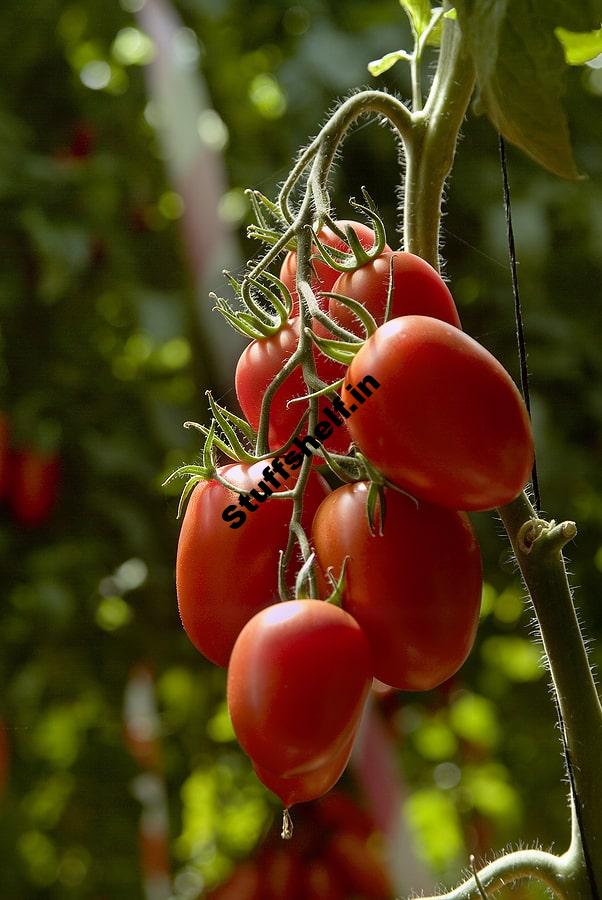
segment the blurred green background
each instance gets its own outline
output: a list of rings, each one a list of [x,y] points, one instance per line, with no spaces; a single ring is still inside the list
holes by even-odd
[[[208,332],[209,289],[223,292],[222,265],[242,273],[244,259],[260,252],[245,236],[247,186],[273,195],[298,147],[317,131],[336,98],[361,85],[383,85],[408,97],[406,73],[399,65],[378,80],[368,75],[367,63],[409,42],[407,26],[396,1],[179,0],[173,7],[145,0],[37,0],[32,4],[5,0],[0,15],[0,314],[0,405],[10,450],[8,481],[0,513],[0,655],[3,793],[0,803],[0,893],[11,900],[151,898],[139,846],[141,829],[168,832],[171,881],[153,896],[192,900],[251,852],[279,809],[256,780],[232,736],[224,703],[224,674],[197,655],[179,625],[174,586],[177,499],[160,485],[175,466],[198,458],[199,435],[182,430],[184,420],[206,421],[205,389],[212,385],[224,403],[234,404],[232,381],[236,349],[222,324]],[[418,855],[435,881],[452,882],[470,855],[521,841],[563,847],[568,837],[566,793],[554,710],[523,596],[499,521],[485,513],[475,517],[483,547],[487,583],[478,642],[468,663],[450,685],[423,696],[394,695],[379,701],[409,799],[403,813]],[[600,663],[602,555],[602,303],[602,115],[602,67],[571,70],[567,100],[578,165],[588,181],[562,183],[510,148],[510,173],[543,506],[549,516],[576,519],[580,534],[568,552],[577,602],[596,665]],[[465,327],[518,375],[496,135],[488,122],[469,115],[448,192],[443,238],[447,274]],[[340,217],[352,215],[345,201],[365,184],[380,207],[393,245],[400,178],[392,136],[376,123],[364,124],[349,137],[332,185]],[[170,92],[167,70],[178,72],[184,89]],[[45,479],[49,496],[36,499],[36,479]]]

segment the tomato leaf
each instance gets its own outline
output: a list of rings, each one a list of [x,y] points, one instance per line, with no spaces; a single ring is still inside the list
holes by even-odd
[[[431,20],[432,11],[429,0],[400,0],[400,4],[408,16],[415,34],[419,37],[429,24]]]
[[[376,77],[387,71],[400,60],[409,60],[410,58],[409,54],[403,50],[399,50],[397,51],[389,52],[379,59],[372,61],[368,64],[368,70],[372,76]]]
[[[563,49],[555,33],[557,26],[583,31],[596,27],[600,21],[600,0],[589,0],[576,4],[571,0],[534,3],[529,0],[458,0],[455,4],[463,34],[474,60],[478,83],[477,109],[486,112],[496,129],[545,168],[561,177],[575,179],[579,177],[572,153],[566,116],[562,104],[566,66]]]
[[[586,63],[602,53],[602,28],[588,32],[573,32],[561,27],[557,27],[554,33],[563,46],[566,63],[573,66],[579,66]]]

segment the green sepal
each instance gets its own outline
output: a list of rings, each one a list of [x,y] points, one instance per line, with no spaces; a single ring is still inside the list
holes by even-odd
[[[351,310],[365,328],[367,337],[371,336],[378,327],[376,320],[361,302],[342,294],[331,292],[320,292],[321,296],[331,298],[336,300]],[[363,340],[358,337],[358,341]]]
[[[346,568],[349,557],[347,555],[343,561],[339,577],[336,580],[329,568],[326,575],[333,589],[330,595],[324,601],[340,608],[342,607],[343,595],[346,586],[345,582],[346,576]]]
[[[367,204],[357,203],[352,197],[349,202],[353,208],[363,212],[371,221],[371,225],[375,234],[375,241],[370,249],[364,248],[352,227],[348,225],[342,230],[330,216],[325,216],[324,221],[338,236],[348,244],[351,252],[345,252],[324,244],[313,227],[311,229],[316,247],[320,256],[330,267],[340,272],[351,272],[378,257],[384,249],[386,242],[386,234],[383,221],[378,213],[375,205],[364,186],[362,192]]]
[[[306,332],[311,336],[311,339],[322,353],[329,358],[346,365],[350,364],[363,344],[363,340],[357,343],[341,341],[334,339],[330,339],[319,337],[313,333],[310,328],[306,328]]]
[[[209,389],[206,393],[211,410],[226,439],[239,461],[251,463],[256,461],[256,457],[247,450],[242,444],[236,432],[236,428],[229,420],[225,410],[215,402]]]
[[[295,597],[300,600],[305,599],[314,599],[306,586],[309,586],[309,577],[315,561],[315,553],[312,552],[306,561],[305,560],[295,579]]]
[[[384,533],[384,527],[386,512],[386,499],[384,491],[384,485],[371,480],[366,503],[366,509],[369,531],[372,536],[382,536]],[[376,529],[376,518],[378,514],[378,532]]]
[[[247,226],[247,237],[258,240],[270,247],[275,245],[282,237],[282,232],[274,228],[264,228],[254,225]],[[296,250],[296,241],[291,239],[285,244],[285,250]]]
[[[286,226],[287,224],[278,205],[272,201],[259,191],[252,189],[247,189],[244,193],[248,198],[252,208],[254,215],[259,227],[268,230],[270,229],[270,225],[264,215],[264,209],[268,212],[277,224]]]

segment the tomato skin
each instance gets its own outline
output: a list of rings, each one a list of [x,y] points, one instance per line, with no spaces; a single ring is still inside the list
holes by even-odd
[[[352,272],[341,273],[331,289],[332,293],[338,293],[361,302],[374,317],[379,325],[383,322],[386,309],[390,264],[393,259],[392,279],[393,283],[392,304],[390,318],[416,314],[430,316],[446,322],[461,329],[459,316],[452,296],[447,286],[436,270],[420,257],[404,251],[384,252],[372,262]],[[355,315],[341,302],[331,297],[329,301],[329,314],[340,325],[359,336],[363,336],[365,332]]]
[[[29,448],[16,451],[13,456],[11,466],[10,503],[15,517],[22,525],[33,528],[41,526],[49,517],[57,501],[60,470],[60,458],[55,454],[45,454]]]
[[[386,515],[383,535],[370,535],[365,508],[368,486],[362,482],[341,486],[323,501],[314,518],[312,534],[316,556],[323,573],[332,565],[336,576],[348,555],[343,606],[357,621],[371,644],[376,678],[400,690],[423,691],[436,687],[457,671],[465,660],[473,644],[478,622],[482,585],[481,559],[478,544],[466,514],[415,501],[393,490],[385,489]]]
[[[247,520],[240,528],[232,529],[222,518],[223,509],[236,502],[238,497],[214,480],[199,483],[194,489],[188,502],[179,537],[176,565],[176,584],[179,610],[183,626],[192,642],[200,652],[217,665],[226,666],[234,643],[244,625],[259,611],[278,599],[277,567],[279,550],[286,545],[293,501],[268,499],[254,512],[247,512]],[[223,466],[218,471],[231,483],[245,490],[256,488],[270,459],[252,464],[234,463]],[[310,524],[315,510],[328,491],[326,484],[318,475],[311,473],[305,489],[303,519],[306,529]],[[292,477],[283,485],[282,490],[293,487]]]
[[[297,251],[289,251],[282,264],[279,277],[289,289],[293,298],[292,316],[297,315],[299,310],[298,294],[296,288],[297,262]],[[328,265],[320,256],[319,258],[312,260],[316,278],[312,281],[312,287],[315,293],[331,290],[340,273]],[[375,237],[374,231],[363,223],[352,220],[341,220],[336,223],[343,231],[346,226],[351,226],[357,235],[361,244],[365,249],[369,249],[374,245]],[[328,246],[348,253],[350,247],[326,225],[319,233],[320,240]],[[391,251],[386,243],[383,252]],[[318,254],[317,249],[314,245],[312,252]]]
[[[263,396],[268,386],[294,352],[298,344],[300,319],[293,319],[274,336],[261,340],[252,341],[244,350],[237,365],[235,380],[237,398],[245,416],[254,429],[258,429]],[[307,402],[296,403],[287,408],[287,403],[291,398],[305,395],[309,392],[304,382],[301,368],[297,367],[281,385],[272,399],[268,440],[270,448],[277,450],[287,442],[295,430],[302,414],[307,407]],[[345,372],[344,366],[329,359],[315,349],[314,354],[317,373],[326,383],[333,383],[341,378]],[[346,452],[351,442],[347,428],[343,425],[334,429],[333,434],[325,441],[327,450],[334,452]],[[330,405],[327,398],[320,401],[320,410]],[[307,432],[307,423],[301,427],[300,435],[304,436]]]
[[[404,316],[385,323],[363,345],[347,370],[346,384],[356,385],[369,374],[381,385],[360,407],[345,386],[340,395],[348,407],[357,407],[347,422],[348,430],[364,455],[390,480],[414,496],[431,503],[462,510],[488,510],[511,502],[529,480],[535,455],[529,417],[517,387],[501,364],[475,340],[448,323],[424,316]]]
[[[349,761],[357,731],[355,730],[337,753],[321,765],[309,771],[287,777],[275,774],[255,764],[254,769],[258,777],[266,787],[278,796],[285,808],[289,808],[298,803],[307,802],[318,799],[330,791],[341,777]]]
[[[227,699],[234,730],[240,743],[256,765],[280,776],[298,775],[327,764],[349,741],[357,726],[372,679],[372,663],[369,646],[357,622],[347,613],[329,603],[316,600],[297,600],[273,605],[257,614],[243,629],[233,649],[228,672]]]

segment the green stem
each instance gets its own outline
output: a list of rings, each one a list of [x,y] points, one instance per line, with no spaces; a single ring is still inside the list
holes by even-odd
[[[458,134],[474,87],[474,69],[470,58],[464,49],[460,30],[456,21],[445,19],[443,23],[441,48],[437,70],[424,111],[412,117],[413,124],[412,141],[406,142],[406,173],[404,199],[404,250],[421,256],[439,271],[439,238],[442,198],[445,181],[452,166]]]
[[[589,869],[598,892],[602,892],[602,710],[574,606],[562,554],[562,548],[577,533],[574,524],[567,522],[557,525],[541,521],[526,496],[522,493],[513,503],[499,510],[534,606],[562,719],[575,796],[576,812]]]

